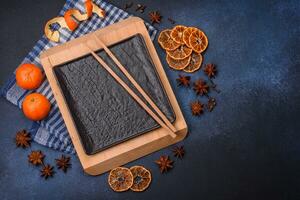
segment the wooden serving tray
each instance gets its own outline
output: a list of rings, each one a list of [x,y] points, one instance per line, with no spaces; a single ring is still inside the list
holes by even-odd
[[[132,17],[115,24],[114,24],[61,45],[52,48],[42,53],[40,58],[50,85],[67,128],[81,163],[85,172],[91,175],[98,175],[118,166],[122,165],[184,139],[187,133],[187,126],[176,99],[152,42],[142,19],[136,17]],[[55,68],[88,55],[88,50],[81,45],[86,43],[95,51],[102,50],[93,39],[93,34],[100,38],[107,46],[111,46],[134,36],[138,34],[142,36],[150,55],[162,84],[168,97],[176,118],[173,124],[177,130],[177,137],[173,138],[162,128],[158,128],[142,134],[118,144],[105,149],[92,155],[86,154],[84,147],[80,139],[80,135],[69,107],[55,72]]]

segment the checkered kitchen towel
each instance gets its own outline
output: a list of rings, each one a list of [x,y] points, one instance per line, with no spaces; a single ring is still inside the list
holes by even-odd
[[[26,95],[32,92],[38,92],[43,94],[49,99],[52,105],[49,116],[44,120],[37,122],[33,122],[32,128],[30,130],[34,141],[45,146],[68,153],[75,153],[75,151],[63,120],[47,80],[46,79],[36,91],[26,91],[20,88],[16,84],[15,76],[14,73],[1,89],[1,96],[3,96],[9,101],[21,108],[22,102]],[[81,36],[88,33],[117,22],[130,16],[128,13],[102,0],[94,0],[95,3],[106,11],[107,15],[104,19],[99,18],[95,13],[90,19],[80,23],[79,27],[73,32],[69,32],[68,30],[64,30],[60,35],[62,43]],[[40,61],[39,56],[41,52],[54,46],[57,44],[48,40],[44,35],[36,44],[25,58],[22,63],[32,63],[38,66],[42,67]],[[85,11],[84,2],[86,0],[67,0],[59,14],[62,17],[66,10],[72,8],[76,8],[83,12]],[[148,24],[146,24],[150,35],[153,40],[158,30]]]

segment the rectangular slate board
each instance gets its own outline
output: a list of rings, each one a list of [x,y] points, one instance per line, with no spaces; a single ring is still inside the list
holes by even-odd
[[[137,136],[160,127],[110,75],[106,71],[91,55],[89,55],[54,68],[54,71],[63,93],[77,128],[86,153],[90,155]],[[130,73],[149,95],[171,122],[175,122],[175,115],[161,83],[142,36],[137,35],[110,47],[111,50]],[[100,51],[96,53],[137,93],[136,89],[130,83],[104,51]]]

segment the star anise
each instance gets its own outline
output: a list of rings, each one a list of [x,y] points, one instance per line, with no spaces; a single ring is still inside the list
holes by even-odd
[[[209,98],[208,102],[206,106],[210,113],[212,110],[213,110],[216,105],[216,99],[214,98]]]
[[[191,108],[192,113],[194,116],[198,116],[203,113],[204,109],[204,105],[199,101],[194,101],[196,102],[192,102],[190,106]]]
[[[42,164],[43,164],[43,160],[45,156],[44,155],[41,151],[32,151],[28,156],[28,161],[34,165],[37,165],[35,166]]]
[[[156,23],[159,24],[160,24],[161,20],[162,17],[158,11],[153,11],[155,12],[150,12],[149,14],[150,20],[152,25]]]
[[[182,159],[185,153],[184,147],[182,146],[178,147],[180,146],[175,146],[172,150],[174,154],[175,157]]]
[[[201,79],[197,80],[194,84],[194,87],[193,88],[197,95],[201,95],[202,96],[207,94],[209,90],[209,87],[203,79]]]
[[[161,174],[162,173],[166,172],[170,169],[173,168],[173,164],[172,166],[173,161],[170,160],[168,156],[162,156],[158,159],[160,160],[156,160],[155,163],[159,166]]]
[[[204,69],[204,71],[209,78],[214,78],[217,73],[217,70],[215,65],[211,63],[208,64],[207,63]]]
[[[19,147],[26,148],[30,146],[30,143],[31,139],[30,132],[29,134],[26,130],[22,130],[18,132],[17,133],[15,138],[16,146]]]
[[[182,86],[189,87],[190,85],[190,78],[192,77],[189,76],[179,75],[179,79],[178,77],[176,80],[178,84],[178,86]]]
[[[41,171],[40,170],[41,174],[41,177],[44,177],[46,179],[49,177],[53,177],[54,172],[53,170],[53,166],[51,166],[48,164],[44,166],[43,167]]]
[[[65,173],[67,170],[71,165],[69,162],[70,162],[70,157],[67,157],[63,155],[62,154],[61,158],[57,159],[54,160],[56,160],[56,164],[59,170],[60,169],[62,169]]]

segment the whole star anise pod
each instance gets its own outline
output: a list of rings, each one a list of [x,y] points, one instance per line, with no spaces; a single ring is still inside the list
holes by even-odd
[[[56,160],[56,164],[59,170],[60,169],[62,169],[66,174],[67,169],[72,165],[68,162],[70,162],[70,157],[67,157],[63,155],[62,154],[61,158],[57,159],[54,160]]]
[[[149,14],[150,20],[152,25],[156,23],[159,24],[160,24],[161,20],[162,17],[158,11],[153,11],[155,12],[150,12]]]
[[[204,71],[209,78],[214,78],[217,73],[217,70],[215,65],[211,63],[208,64],[207,63],[204,69]]]
[[[197,80],[194,84],[194,87],[193,88],[197,95],[202,95],[200,96],[206,95],[209,91],[209,87],[203,79],[201,79]]]
[[[189,76],[179,75],[179,79],[178,77],[176,80],[178,84],[178,86],[182,86],[189,87],[190,85],[190,78],[192,77]]]
[[[44,166],[43,167],[41,171],[40,170],[41,174],[41,177],[44,177],[46,179],[49,177],[53,177],[54,171],[53,172],[53,167],[48,164]]]
[[[43,164],[43,160],[45,156],[44,155],[41,151],[32,151],[28,156],[28,161],[34,165],[37,165],[35,166],[42,164]]]
[[[209,98],[207,105],[206,105],[208,110],[209,110],[210,113],[214,108],[216,105],[216,99],[214,98]]]
[[[30,146],[31,137],[29,133],[25,130],[20,130],[22,131],[17,132],[15,139],[16,145],[18,147],[26,148]]]
[[[203,113],[204,109],[204,105],[199,101],[194,101],[196,102],[192,102],[190,106],[191,108],[192,113],[194,116],[198,116]]]
[[[156,160],[155,163],[159,166],[161,174],[162,173],[167,172],[169,169],[173,168],[173,164],[172,166],[173,161],[170,160],[168,156],[164,156],[164,155],[160,157],[159,160]]]
[[[182,146],[178,147],[180,146],[175,146],[172,150],[174,154],[175,157],[182,159],[185,153],[184,147]]]

